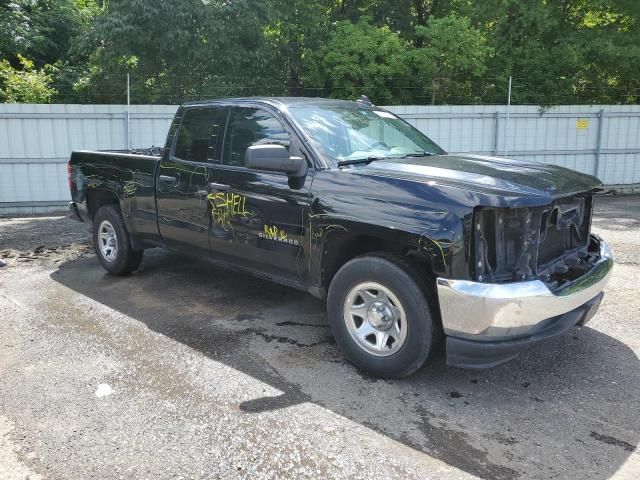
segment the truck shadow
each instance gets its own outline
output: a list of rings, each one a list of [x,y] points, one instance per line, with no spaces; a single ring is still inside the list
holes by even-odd
[[[62,285],[145,324],[149,328],[194,348],[217,362],[221,362],[279,390],[281,395],[246,400],[237,406],[248,415],[282,408],[311,401],[414,449],[483,479],[545,478],[558,477],[606,479],[616,472],[634,451],[640,440],[640,363],[632,350],[616,339],[592,329],[574,330],[509,364],[487,371],[468,371],[446,367],[442,358],[406,380],[388,381],[368,377],[344,362],[333,342],[327,326],[322,303],[305,294],[244,275],[221,270],[202,261],[164,251],[148,251],[142,268],[129,278],[106,276],[95,258],[83,258],[63,264],[50,276]]]

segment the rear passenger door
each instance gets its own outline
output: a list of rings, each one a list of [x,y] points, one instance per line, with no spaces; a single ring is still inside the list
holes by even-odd
[[[209,182],[213,222],[210,239],[211,250],[214,255],[223,255],[238,264],[275,276],[303,280],[306,276],[305,228],[310,186],[313,174],[311,167],[302,185],[290,185],[286,174],[247,169],[244,164],[245,152],[250,145],[277,144],[285,146],[292,155],[305,156],[303,148],[293,131],[277,112],[260,106],[233,106],[230,112],[222,152],[222,164],[210,166]]]
[[[208,186],[209,165],[220,161],[223,134],[227,119],[229,108],[222,105],[204,105],[184,108],[180,125],[176,134],[173,147],[166,152],[159,166],[156,182],[159,230],[165,244],[170,247],[209,255],[209,232],[211,224],[211,217],[209,213]]]

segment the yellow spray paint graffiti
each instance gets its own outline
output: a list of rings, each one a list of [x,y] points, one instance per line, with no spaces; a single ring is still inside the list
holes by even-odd
[[[288,233],[276,226],[263,225],[263,231],[258,233],[258,237],[262,239],[274,241],[281,243],[297,246],[299,246],[299,241],[297,240],[288,238]]]
[[[230,192],[217,192],[207,195],[207,199],[211,204],[211,213],[214,221],[219,224],[224,228],[232,228],[231,223],[231,219],[236,216],[245,216],[250,213],[246,210],[246,197],[241,195]]]
[[[123,187],[123,193],[125,197],[130,197],[135,195],[137,190],[137,187],[134,181],[125,181]]]
[[[345,227],[341,225],[330,224],[328,225],[320,225],[317,229],[312,232],[311,237],[314,248],[318,246],[322,237],[332,230],[336,230],[340,229],[344,231],[349,231]]]
[[[448,249],[453,246],[452,242],[441,240],[439,241],[433,240],[428,237],[421,235],[418,241],[420,248],[434,256],[439,256],[442,260],[442,264],[446,267],[447,262],[445,252],[443,246]]]
[[[264,225],[264,234],[268,237],[272,237],[276,238],[280,240],[286,240],[287,238],[287,233],[276,226],[272,226]]]

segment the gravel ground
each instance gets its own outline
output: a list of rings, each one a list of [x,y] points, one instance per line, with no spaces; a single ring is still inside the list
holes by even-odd
[[[0,293],[0,479],[223,478],[269,479],[282,478],[585,479],[640,479],[640,457],[636,451],[640,438],[640,324],[637,317],[640,310],[640,197],[600,197],[593,228],[610,242],[619,260],[600,311],[587,327],[573,330],[503,366],[487,371],[470,371],[446,367],[442,358],[405,381],[386,381],[367,377],[343,361],[329,334],[322,303],[299,292],[212,267],[204,262],[161,250],[147,251],[141,270],[127,278],[108,277],[96,262],[85,227],[62,216],[0,219]]]

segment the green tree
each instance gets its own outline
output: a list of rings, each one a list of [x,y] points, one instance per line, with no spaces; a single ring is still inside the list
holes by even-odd
[[[257,56],[262,60],[260,70],[272,79],[271,85],[265,89],[265,93],[276,93],[294,95],[304,95],[313,92],[303,78],[314,53],[320,50],[329,37],[329,20],[330,6],[328,1],[284,0],[278,0],[273,4],[278,14],[268,19],[268,24],[263,27],[265,42]]]
[[[133,102],[174,103],[203,97],[262,94],[327,95],[335,97],[357,97],[364,92],[379,102],[426,103],[505,102],[509,75],[514,77],[513,102],[534,104],[638,102],[640,94],[640,1],[634,0],[375,0],[0,0],[0,54],[6,78],[33,78],[57,91],[52,102],[124,102],[127,71],[132,74]],[[28,70],[21,59],[28,59],[33,65]]]
[[[6,60],[16,72],[20,72],[25,64],[21,59],[28,58],[35,68],[46,72],[53,84],[60,84],[56,90],[62,101],[69,100],[68,95],[79,74],[88,68],[88,54],[82,52],[77,49],[78,39],[86,31],[91,28],[93,22],[100,9],[95,0],[0,0],[0,57]],[[25,70],[25,78],[32,76],[36,70]]]
[[[637,103],[640,99],[640,2],[633,0],[616,0],[610,1],[596,0],[572,2],[569,12],[572,22],[576,25],[578,48],[583,52],[582,61],[573,83],[575,101],[591,103]]]
[[[13,59],[17,61],[17,54],[24,51],[29,45],[31,33],[31,26],[29,16],[23,5],[24,2],[7,0],[0,0],[0,57],[6,59]]]
[[[489,70],[496,77],[494,82],[488,84],[483,98],[485,102],[504,101],[508,76],[514,76],[513,102],[549,105],[564,103],[584,103],[634,101],[629,95],[640,76],[639,34],[640,3],[632,0],[560,0],[552,2],[544,0],[490,0],[475,9],[474,17],[477,22],[484,25],[489,41],[495,52],[489,63]]]
[[[407,44],[395,33],[390,31],[388,27],[376,27],[368,24],[364,19],[355,24],[348,21],[342,21],[337,23],[329,41],[317,55],[315,61],[309,66],[310,83],[322,88],[325,93],[333,97],[352,98],[365,94],[376,102],[390,104],[410,101],[410,65]]]
[[[0,0],[0,55],[18,65],[18,55],[25,55],[32,59],[38,68],[66,58],[73,50],[74,41],[79,34],[90,28],[95,17],[101,10],[95,0]]]
[[[18,59],[20,63],[20,69],[14,69],[7,59],[0,60],[0,101],[7,103],[49,103],[52,97],[56,94],[56,90],[50,87],[51,77],[44,69],[36,70],[32,62],[18,54]]]
[[[440,18],[452,14],[460,16],[468,16],[472,10],[473,0],[334,0],[331,11],[333,21],[349,20],[354,24],[364,18],[369,19],[370,23],[377,26],[388,26],[390,30],[399,33],[401,37],[409,40],[416,41],[418,46],[422,46],[421,39],[415,36],[417,26],[426,26],[429,20],[433,18]]]
[[[503,103],[507,95],[506,88],[509,76],[514,76],[513,101],[523,103],[539,103],[545,98],[559,98],[572,94],[572,81],[581,62],[581,53],[576,45],[575,29],[571,28],[557,3],[548,3],[542,0],[498,0],[490,5],[488,11],[482,12],[495,54],[490,62],[489,69],[495,76],[495,89],[489,89],[488,96],[495,102]]]
[[[429,98],[431,104],[438,102],[455,103],[476,102],[480,99],[473,97],[474,79],[484,74],[488,68],[486,64],[490,50],[482,33],[472,26],[469,19],[451,15],[441,18],[431,18],[425,26],[416,26],[416,35],[422,46],[414,49],[412,55],[416,76],[423,87],[423,91]]]
[[[98,17],[95,30],[87,37],[86,43],[97,45],[93,58],[98,67],[85,82],[89,85],[118,87],[118,78],[122,86],[125,73],[131,71],[134,81],[133,97],[136,102],[177,102],[205,96],[240,95],[251,91],[270,79],[262,70],[271,67],[268,59],[260,56],[266,42],[263,30],[272,9],[269,2],[254,0],[239,0],[232,2],[214,0],[204,3],[199,0],[159,0],[151,3],[146,0],[112,0],[107,11]],[[116,95],[113,89],[101,88]]]

